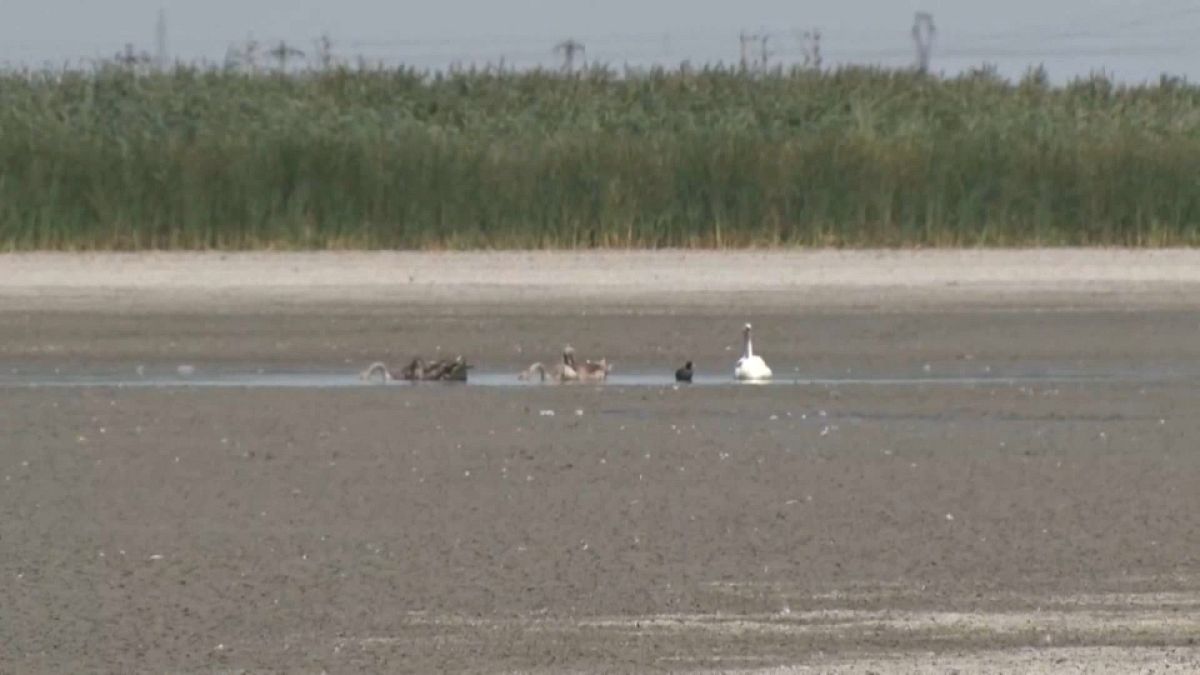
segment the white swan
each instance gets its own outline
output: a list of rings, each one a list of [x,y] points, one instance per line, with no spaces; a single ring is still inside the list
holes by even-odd
[[[734,373],[735,379],[745,381],[762,381],[771,379],[772,372],[763,359],[753,353],[751,337],[751,324],[746,324],[743,331],[744,335],[744,349],[743,356],[737,361]]]

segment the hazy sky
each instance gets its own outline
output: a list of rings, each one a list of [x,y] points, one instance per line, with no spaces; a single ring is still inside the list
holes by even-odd
[[[128,41],[152,51],[157,11],[166,10],[171,55],[181,58],[220,58],[229,45],[252,36],[263,41],[287,40],[305,49],[322,32],[331,35],[339,54],[443,66],[454,60],[542,60],[555,39],[576,35],[588,45],[589,56],[608,61],[708,61],[737,59],[739,30],[769,30],[783,60],[796,48],[796,29],[822,28],[827,61],[902,63],[912,58],[908,34],[914,10],[933,12],[940,32],[934,64],[951,71],[989,60],[1008,72],[1034,62],[1045,62],[1055,76],[1104,68],[1135,79],[1166,71],[1200,78],[1200,52],[1194,37],[1200,30],[1200,2],[1193,0],[837,0],[817,2],[798,0],[603,0],[445,0],[438,2],[391,0],[0,0],[0,61],[34,63],[110,55]]]

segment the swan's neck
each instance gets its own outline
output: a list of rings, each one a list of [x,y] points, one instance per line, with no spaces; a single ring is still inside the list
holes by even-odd
[[[380,362],[374,362],[362,375],[363,379],[371,379],[380,376],[385,382],[391,380],[392,378],[390,373],[384,364]]]
[[[546,381],[547,373],[545,366],[541,362],[536,362],[529,367],[522,375],[522,379],[532,379],[534,375],[539,375],[542,382]]]
[[[752,348],[752,343],[751,336],[749,331],[745,332],[744,345],[744,358],[748,359],[754,356]]]

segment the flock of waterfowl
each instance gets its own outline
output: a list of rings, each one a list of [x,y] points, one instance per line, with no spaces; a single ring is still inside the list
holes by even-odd
[[[468,371],[474,367],[468,364],[461,355],[451,360],[435,360],[427,362],[420,358],[415,358],[395,375],[383,362],[375,362],[360,374],[361,380],[382,383],[397,381],[428,381],[467,382]],[[597,383],[606,381],[614,366],[607,359],[578,361],[573,348],[569,345],[564,348],[560,361],[548,366],[536,361],[518,375],[519,379],[528,381],[536,379],[541,382],[560,383],[583,382]],[[734,378],[740,381],[763,381],[771,379],[772,371],[761,357],[754,354],[751,336],[752,325],[746,324],[743,329],[743,354],[734,365]],[[693,378],[693,362],[689,361],[675,372],[676,382],[691,382]]]
[[[375,362],[362,372],[360,377],[364,380],[385,383],[393,381],[452,381],[465,382],[467,378],[467,372],[474,366],[468,365],[461,355],[452,360],[437,360],[426,363],[422,358],[415,358],[399,372],[399,377],[393,374],[383,362]]]
[[[540,377],[541,382],[549,381],[558,383],[567,382],[600,382],[606,380],[613,367],[605,358],[595,362],[588,360],[581,364],[576,361],[574,349],[569,345],[564,348],[561,362],[547,368],[540,361],[533,364],[518,376],[521,380],[532,380],[535,375]]]

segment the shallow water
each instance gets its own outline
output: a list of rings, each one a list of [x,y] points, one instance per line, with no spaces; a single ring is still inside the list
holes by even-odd
[[[516,372],[498,371],[472,371],[466,386],[512,388],[549,386],[688,387],[741,386],[820,386],[867,385],[895,387],[917,386],[968,387],[993,385],[1054,384],[1118,382],[1156,383],[1200,377],[1200,373],[1183,372],[1177,368],[1148,368],[1132,370],[1093,371],[1078,369],[1025,368],[1004,372],[934,374],[928,372],[827,375],[786,374],[765,382],[737,382],[727,373],[697,373],[691,384],[675,383],[673,373],[646,370],[612,373],[606,383],[560,384],[520,380]],[[459,383],[428,383],[363,381],[355,371],[261,369],[215,365],[149,369],[143,366],[130,365],[126,368],[99,370],[75,370],[39,367],[11,367],[0,373],[0,388],[62,388],[115,387],[158,388],[340,388],[363,387],[464,386]]]

